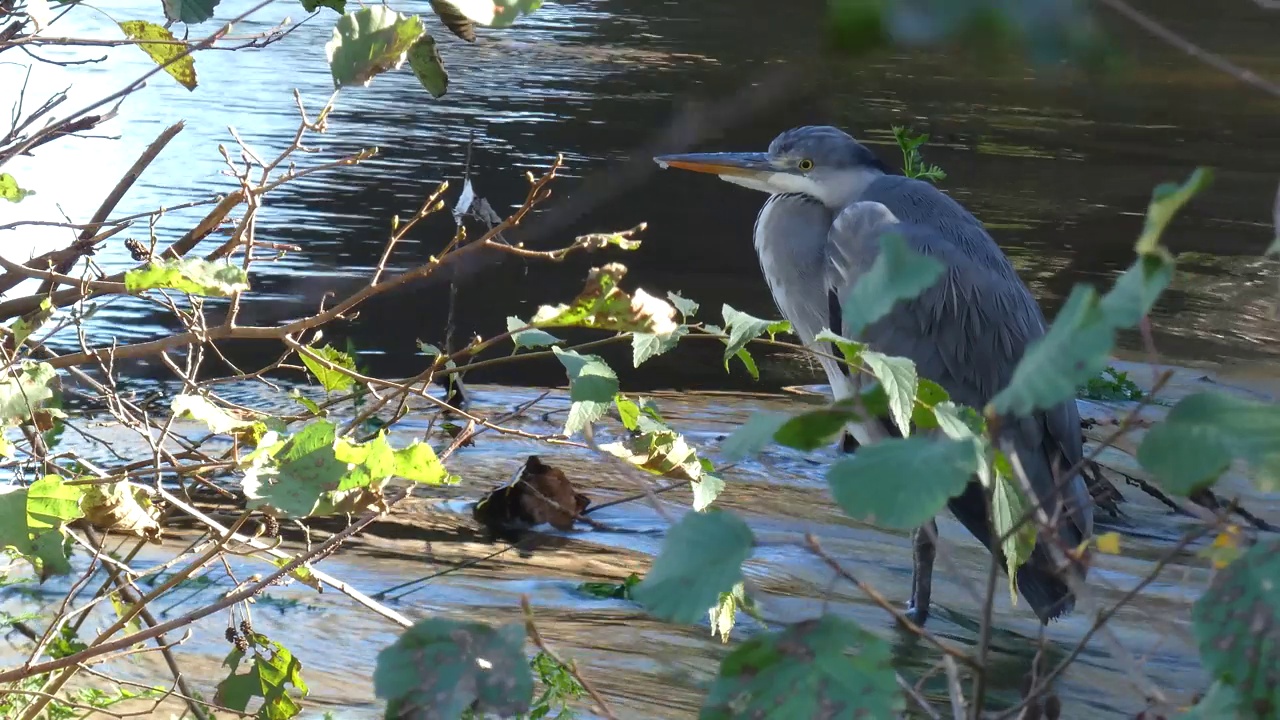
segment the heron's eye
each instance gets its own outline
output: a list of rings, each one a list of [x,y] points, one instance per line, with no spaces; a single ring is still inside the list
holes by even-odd
[[[815,166],[812,160],[805,158],[807,159],[802,159],[798,162],[797,166],[799,170],[806,172],[810,170]]]

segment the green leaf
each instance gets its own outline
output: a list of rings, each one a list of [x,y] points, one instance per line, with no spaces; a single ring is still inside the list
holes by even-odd
[[[865,344],[855,342],[835,333],[828,329],[823,329],[815,338],[815,342],[832,342],[850,366],[857,367],[861,354],[865,349]]]
[[[542,330],[532,329],[514,333],[517,329],[531,325],[515,316],[507,316],[507,331],[512,333],[512,340],[517,348],[534,348],[551,346],[562,342],[562,340]]]
[[[305,353],[299,353],[303,363],[311,372],[327,393],[335,391],[346,391],[352,389],[355,385],[355,379],[310,357]],[[332,365],[352,371],[356,370],[355,360],[351,355],[327,344],[319,348],[307,348],[313,353]]]
[[[410,48],[408,52],[408,61],[413,72],[421,84],[433,97],[438,98],[446,94],[449,83],[449,77],[439,53],[436,41],[429,33],[425,32]]]
[[[162,4],[165,16],[168,20],[181,22],[188,25],[199,24],[211,19],[214,14],[214,8],[219,4],[220,0],[163,0]]]
[[[722,308],[722,312],[725,323],[725,331],[729,336],[724,356],[725,364],[727,369],[729,360],[743,350],[749,342],[765,333],[776,322],[758,318],[737,310],[725,303]],[[757,378],[759,373],[751,373]]]
[[[8,173],[0,173],[0,198],[16,203],[22,201],[25,197],[37,194],[33,191],[19,187],[15,177]]]
[[[1009,534],[1015,523],[1022,518],[1032,507],[1013,477],[1007,474],[997,473],[992,493],[992,517],[996,535],[1005,538],[1001,545],[1006,561],[1006,567],[1012,603],[1017,605],[1017,589],[1016,572],[1030,557],[1034,549],[1036,540],[1036,527],[1033,521],[1024,522],[1015,533]]]
[[[301,0],[302,7],[308,12],[315,12],[321,7],[326,7],[334,10],[339,13],[345,13],[346,0]]]
[[[15,375],[11,366],[8,376],[0,381],[0,426],[14,425],[30,421],[35,413],[46,407],[57,393],[59,384],[56,369],[45,363],[24,362]]]
[[[913,529],[930,520],[945,507],[949,499],[961,493],[979,467],[974,439],[947,439],[918,436],[912,438],[883,440],[860,448],[853,457],[843,458],[829,467],[827,478],[834,498],[851,518],[885,527],[899,529]]]
[[[565,435],[572,435],[583,430],[586,426],[602,418],[620,387],[617,376],[601,357],[593,355],[582,355],[574,351],[552,347],[553,352],[566,369],[570,385],[571,406],[564,430]]]
[[[171,76],[190,91],[194,91],[198,84],[193,55],[187,55],[176,61],[172,60],[187,51],[187,46],[179,41],[168,29],[156,24],[140,20],[133,20],[117,23],[126,36],[131,40],[142,41],[137,45]]]
[[[216,405],[208,398],[201,395],[182,394],[175,397],[170,405],[175,419],[188,415],[197,421],[205,423],[214,434],[230,434],[236,430],[253,426],[255,421],[239,419]]]
[[[741,348],[734,355],[739,359],[753,379],[758,381],[760,376],[755,362],[752,356],[746,348]],[[727,360],[725,366],[726,372],[730,371]]]
[[[231,668],[231,673],[217,686],[214,702],[243,713],[252,699],[258,697],[264,700],[255,716],[263,720],[288,720],[298,715],[302,709],[290,691],[289,685],[303,698],[310,692],[301,674],[302,663],[284,646],[259,633],[252,633],[246,638],[250,643],[252,663],[247,673],[237,672],[246,655],[240,649],[232,650],[223,665]]]
[[[1076,285],[1045,336],[1031,343],[1015,370],[1009,384],[993,398],[991,405],[999,413],[1021,416],[1052,407],[1074,397],[1076,388],[1105,368],[1114,340],[1114,330],[1103,313],[1096,293],[1090,286]]]
[[[444,466],[430,445],[420,441],[394,452],[394,475],[418,483],[434,485],[447,484],[450,478]]]
[[[750,557],[754,543],[754,537],[745,522],[735,515],[721,510],[712,509],[705,513],[691,512],[670,528],[659,555],[645,579],[633,589],[632,597],[657,618],[673,622],[693,624],[718,600],[720,592],[730,591],[735,584],[744,580],[741,564]]]
[[[70,574],[72,568],[69,561],[71,549],[70,541],[63,534],[60,530],[49,530],[36,536],[33,541],[31,557],[39,572],[39,576],[42,582],[52,576],[57,575],[61,576]]]
[[[446,14],[451,11],[481,25],[498,28],[509,27],[521,16],[532,13],[542,5],[542,0],[433,0],[432,4],[438,14]]]
[[[636,417],[635,422],[640,434],[617,442],[601,445],[600,449],[613,455],[646,472],[670,478],[688,480],[693,484],[695,509],[701,509],[715,498],[723,487],[723,482],[713,476],[707,485],[702,486],[702,481],[709,477],[703,473],[711,468],[706,461],[699,459],[697,453],[682,436],[664,424],[645,417]],[[700,502],[706,503],[699,507]]]
[[[888,43],[891,37],[884,14],[885,4],[884,0],[827,0],[828,20],[826,25],[828,38],[835,48],[845,53],[856,56],[883,46]]]
[[[222,262],[207,261],[202,259],[168,259],[151,263],[144,267],[128,271],[125,275],[126,292],[134,294],[153,289],[173,289],[194,295],[215,296],[223,297],[249,290],[248,276],[244,268]]]
[[[13,485],[0,485],[0,549],[12,548],[23,555],[31,554],[33,548],[27,526],[27,488]]]
[[[51,474],[45,476],[31,484],[27,490],[27,515],[25,525],[33,532],[38,532],[59,527],[69,521],[82,517],[80,503],[85,491],[79,486],[68,486],[60,476]]]
[[[1147,211],[1143,230],[1135,245],[1135,250],[1139,255],[1154,254],[1162,254],[1159,242],[1164,231],[1178,211],[1192,198],[1211,184],[1213,177],[1213,169],[1201,167],[1196,169],[1181,185],[1171,182],[1163,183],[1155,188]]]
[[[842,306],[844,327],[835,329],[854,339],[858,338],[866,327],[888,314],[897,302],[913,299],[937,282],[945,268],[940,261],[912,250],[899,234],[890,232],[880,236],[881,249],[870,269],[857,282],[843,300]]]
[[[626,398],[625,396],[619,394],[614,397],[614,402],[619,414],[620,420],[626,429],[634,431],[638,428],[638,422],[640,415],[640,407],[637,403]]]
[[[541,306],[530,323],[540,327],[578,327],[625,332],[651,333],[664,338],[677,331],[679,327],[674,321],[675,310],[670,304],[639,289],[630,295],[620,288],[620,283],[627,271],[626,267],[618,263],[611,263],[590,271],[583,289],[572,303],[553,306]]]
[[[667,293],[667,298],[686,321],[697,313],[700,307],[697,302],[687,299],[672,291]]]
[[[373,678],[376,697],[387,700],[387,718],[411,717],[423,720],[455,720],[470,709],[478,718],[490,714],[506,717],[528,712],[532,701],[533,679],[523,651],[525,630],[522,623],[514,623],[496,628],[480,623],[428,618],[410,627],[393,644],[379,652]]]
[[[1175,267],[1174,259],[1158,254],[1148,254],[1140,257],[1116,282],[1100,303],[1103,312],[1110,323],[1117,328],[1132,327],[1148,314],[1160,295],[1172,280]]]
[[[880,383],[887,395],[890,409],[895,422],[900,429],[903,437],[910,437],[911,421],[914,409],[918,383],[917,371],[913,362],[907,358],[891,357],[873,351],[863,351],[862,359]]]
[[[905,709],[905,699],[897,684],[889,645],[851,621],[824,614],[821,618],[796,623],[779,632],[757,635],[745,641],[724,659],[700,714],[701,720],[728,720],[736,718],[766,718],[780,720],[794,718],[899,718]]]
[[[1280,492],[1280,405],[1216,393],[1198,393],[1183,398],[1169,413],[1165,420],[1148,431],[1138,449],[1137,458],[1142,465],[1153,473],[1165,489],[1176,494],[1186,496],[1214,483],[1236,458],[1245,460],[1254,472],[1253,483],[1263,493]]]
[[[374,77],[389,70],[398,69],[404,61],[408,51],[425,31],[419,16],[403,16],[384,5],[375,5],[343,15],[337,22],[330,40],[325,47],[335,87],[352,85],[368,86]]]
[[[657,355],[663,354],[676,347],[680,339],[688,334],[685,326],[681,326],[665,337],[648,333],[633,333],[632,337],[633,359],[633,366],[637,367],[645,361]]]
[[[1256,544],[1214,577],[1209,588],[1192,608],[1193,631],[1198,643],[1202,661],[1211,676],[1234,689],[1238,695],[1241,717],[1274,718],[1280,711],[1280,541],[1271,539]]]
[[[844,401],[818,410],[810,411],[794,416],[781,425],[773,436],[775,441],[782,445],[808,452],[828,444],[843,431],[847,424],[859,419],[858,413],[853,409],[852,403]]]
[[[17,318],[9,328],[13,334],[15,347],[20,345],[53,316],[53,307],[50,299],[46,297],[41,300],[38,310],[34,312]]]
[[[706,510],[715,500],[725,488],[725,483],[721,478],[704,472],[697,481],[690,482],[693,495],[692,508],[699,512]]]
[[[329,421],[321,420],[310,424],[278,447],[268,446],[262,455],[254,454],[252,463],[245,473],[242,486],[250,500],[249,507],[260,507],[268,505],[287,515],[304,518],[315,511],[325,493],[337,490],[348,471],[347,464],[337,459],[335,452],[336,426]],[[265,445],[274,434],[270,432],[264,440]]]
[[[631,599],[631,589],[642,581],[636,573],[632,573],[621,583],[595,582],[585,582],[578,585],[577,589],[581,592],[603,599]]]
[[[773,442],[775,433],[784,425],[790,421],[790,417],[782,413],[766,412],[755,412],[750,415],[745,423],[740,426],[724,440],[720,446],[720,452],[723,457],[731,462],[742,460],[758,453]]]

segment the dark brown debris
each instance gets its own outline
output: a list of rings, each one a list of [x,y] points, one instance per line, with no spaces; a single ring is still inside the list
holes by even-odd
[[[561,470],[545,464],[535,455],[530,455],[517,481],[491,491],[473,507],[473,518],[496,537],[509,538],[542,523],[547,523],[559,530],[568,531],[591,503],[588,497],[576,491],[573,485]]]

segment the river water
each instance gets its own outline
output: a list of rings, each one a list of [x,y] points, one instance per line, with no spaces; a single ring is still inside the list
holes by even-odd
[[[1210,366],[1275,392],[1274,269],[1258,257],[1273,235],[1269,217],[1280,170],[1279,104],[1108,17],[1106,23],[1132,52],[1124,71],[1105,80],[1024,68],[991,70],[954,56],[900,53],[855,61],[822,59],[816,51],[822,4],[755,2],[666,3],[590,0],[549,4],[516,27],[466,45],[432,24],[453,79],[448,96],[433,101],[406,70],[342,92],[313,163],[377,145],[378,159],[289,185],[269,197],[258,227],[259,238],[301,245],[305,252],[260,268],[244,321],[263,324],[296,318],[331,293],[361,286],[382,251],[391,214],[407,215],[445,178],[456,193],[473,136],[472,171],[478,189],[500,212],[519,204],[526,171],[540,172],[561,152],[567,163],[554,197],[517,235],[531,247],[552,248],[581,233],[650,224],[641,251],[609,255],[632,268],[628,281],[659,293],[674,289],[703,302],[703,319],[715,322],[722,302],[761,316],[776,315],[750,248],[750,230],[762,197],[703,176],[658,171],[650,156],[685,149],[762,149],[780,129],[806,123],[840,124],[897,165],[889,125],[903,123],[934,134],[925,156],[950,174],[942,185],[987,223],[1051,316],[1075,282],[1106,283],[1127,265],[1153,184],[1183,178],[1199,163],[1219,168],[1217,183],[1188,207],[1168,232],[1183,271],[1153,313],[1158,348],[1173,363]],[[295,87],[313,113],[333,92],[323,53],[333,15],[320,15],[266,50],[199,55],[199,88],[192,94],[160,74],[103,131],[121,138],[55,142],[5,168],[40,194],[0,209],[0,224],[23,217],[86,219],[137,154],[165,127],[181,119],[187,124],[117,209],[121,216],[234,189],[216,145],[233,147],[229,124],[263,156],[285,147],[296,129]],[[576,658],[626,717],[687,717],[693,712],[724,648],[702,629],[654,624],[624,602],[587,600],[571,590],[576,583],[644,571],[666,524],[640,502],[605,510],[599,520],[632,533],[577,532],[558,546],[443,577],[398,603],[413,618],[436,612],[515,620],[517,594],[527,592],[544,615],[548,637]],[[906,537],[847,521],[827,500],[819,455],[809,460],[779,451],[731,470],[722,504],[745,513],[764,545],[749,568],[772,622],[799,619],[827,606],[893,638],[902,669],[912,675],[936,658],[892,631],[886,617],[853,589],[840,586],[794,543],[808,531],[892,599],[904,598],[910,563]],[[304,606],[254,617],[262,630],[296,637],[316,699],[343,717],[376,717],[367,679],[375,655],[396,629],[332,596],[288,588]],[[1188,605],[1206,581],[1205,561],[1189,554],[1118,621],[1117,632],[1159,685],[1189,692],[1203,684],[1186,632]],[[599,255],[547,266],[510,260],[469,266],[460,280],[457,330],[487,336],[506,328],[503,318],[570,297]],[[434,281],[379,299],[329,338],[351,337],[372,373],[406,376],[422,368],[414,341],[443,339],[446,286]],[[634,482],[574,451],[549,451],[524,441],[490,439],[457,459],[465,487],[426,524],[467,526],[464,502],[505,479],[528,452],[540,452],[602,501],[631,492]],[[1139,3],[1176,29],[1266,76],[1280,75],[1274,40],[1280,17],[1241,0],[1217,6],[1210,24],[1194,2]],[[420,538],[356,547],[325,561],[327,570],[371,592],[484,552],[444,531],[426,547]],[[624,389],[768,390],[813,378],[768,362],[759,385],[737,369],[726,376],[712,349],[692,348],[653,359],[636,371],[618,361]],[[1061,687],[1071,717],[1130,717],[1143,703],[1105,649],[1092,646]],[[1129,487],[1124,557],[1105,559],[1093,576],[1120,589],[1132,584],[1184,525]],[[938,572],[934,631],[963,646],[974,644],[977,610],[962,587],[985,570],[986,557],[949,518],[942,531],[958,543],[953,567]],[[28,92],[71,85],[69,107],[84,104],[147,70],[150,61],[137,50],[87,48],[74,57],[109,56],[103,63],[67,68],[36,67]],[[796,407],[796,399],[684,394],[662,398],[663,410],[704,449],[758,407]],[[1005,702],[1014,696],[1036,630],[1032,615],[1003,599],[997,610],[996,654],[1010,667],[995,689]],[[143,341],[174,330],[163,314],[139,302],[114,301],[98,311],[89,341]],[[554,361],[475,376],[477,410],[510,407],[531,394],[517,387],[563,383],[561,367]],[[405,269],[440,249],[452,230],[451,219],[432,217],[400,244],[391,265]],[[0,253],[20,260],[66,242],[66,230],[4,232]],[[214,681],[223,652],[219,619],[183,653]],[[1083,635],[1088,620],[1077,614],[1047,631],[1059,653]],[[301,12],[295,3],[277,2],[237,29],[249,33]],[[177,238],[205,211],[172,211],[154,230],[161,240]],[[222,349],[242,365],[274,359],[277,347],[231,343]],[[98,37],[110,32],[106,17],[83,11],[65,32]],[[155,3],[119,2],[106,9],[116,19],[157,16]],[[94,259],[109,270],[129,266],[128,252],[114,240]],[[22,74],[0,64],[3,98],[14,95]],[[217,18],[232,18],[252,3],[223,0]],[[134,376],[161,376],[163,370],[142,361],[125,368]],[[340,653],[321,640],[337,624],[343,628]],[[1275,499],[1255,498],[1255,512],[1276,513]],[[550,432],[555,415],[524,428]],[[402,2],[401,10],[429,12],[425,2]],[[1137,340],[1125,336],[1121,354],[1133,354]]]

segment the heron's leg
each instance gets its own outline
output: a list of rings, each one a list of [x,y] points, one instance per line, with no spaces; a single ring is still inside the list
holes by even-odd
[[[913,568],[911,596],[906,613],[917,625],[923,626],[927,621],[929,612],[933,566],[936,554],[936,547],[932,539],[938,534],[935,520],[930,520],[927,524],[917,529],[913,536]]]

